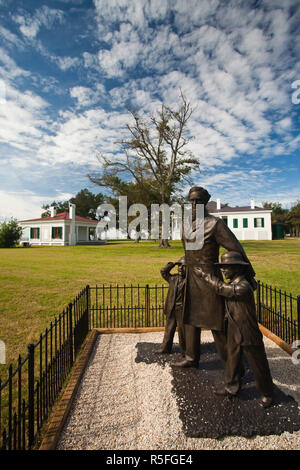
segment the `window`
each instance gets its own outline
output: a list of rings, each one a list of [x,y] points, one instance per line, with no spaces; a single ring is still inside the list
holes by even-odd
[[[52,227],[52,239],[62,239],[62,227]]]
[[[243,218],[243,228],[248,228],[248,219],[247,218]]]
[[[222,216],[221,218],[224,222],[226,226],[228,225],[228,221],[227,216]]]
[[[39,239],[40,237],[40,228],[39,228],[34,227],[30,228],[30,238],[33,239]]]
[[[260,228],[264,227],[264,218],[254,218],[254,227]]]
[[[233,228],[238,228],[238,219],[234,218],[236,219],[233,219]]]

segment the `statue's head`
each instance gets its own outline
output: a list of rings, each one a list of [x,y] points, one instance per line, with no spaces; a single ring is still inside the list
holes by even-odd
[[[197,186],[193,186],[189,191],[188,200],[192,203],[202,204],[206,205],[208,202],[211,196],[205,188]]]
[[[227,279],[232,279],[236,275],[245,273],[248,267],[249,267],[249,263],[244,260],[240,252],[230,251],[222,254],[220,263],[214,263],[218,265]]]
[[[178,265],[178,272],[181,277],[185,277],[186,270],[186,266],[185,257],[183,256],[178,260],[176,264]]]

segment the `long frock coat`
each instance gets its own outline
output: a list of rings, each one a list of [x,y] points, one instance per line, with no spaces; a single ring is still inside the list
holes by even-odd
[[[183,322],[197,327],[220,331],[224,330],[224,316],[225,312],[224,299],[211,289],[209,285],[202,279],[197,276],[193,269],[196,266],[200,266],[204,272],[211,274],[222,280],[223,280],[219,267],[214,264],[218,262],[220,245],[229,251],[236,251],[242,254],[243,259],[249,264],[249,277],[254,279],[255,273],[243,248],[231,230],[226,225],[223,220],[209,214],[205,214],[203,232],[204,238],[202,248],[195,250],[187,249],[187,242],[191,241],[186,236],[183,229],[183,233],[182,240],[185,251],[186,273],[186,281],[184,297],[183,314]],[[195,220],[192,226],[195,230]]]

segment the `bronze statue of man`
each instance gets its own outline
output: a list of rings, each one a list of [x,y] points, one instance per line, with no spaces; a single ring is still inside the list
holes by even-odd
[[[221,246],[227,250],[241,253],[243,260],[249,264],[246,275],[253,288],[257,286],[254,279],[255,273],[240,243],[221,218],[210,215],[205,206],[204,211],[204,237],[202,249],[187,249],[187,240],[183,228],[182,240],[185,251],[186,273],[186,279],[183,310],[183,321],[185,325],[185,332],[186,352],[184,360],[172,364],[178,367],[198,367],[200,358],[200,341],[202,328],[211,330],[213,335],[218,353],[224,365],[226,364],[227,355],[226,350],[226,338],[224,328],[224,318],[225,312],[224,299],[216,293],[212,291],[205,281],[198,277],[194,271],[194,267],[200,266],[205,273],[211,274],[222,280],[221,270],[218,266],[219,250]],[[193,186],[189,192],[189,201],[192,205],[192,227],[195,231],[196,223],[196,204],[202,204],[206,206],[211,196],[207,190],[201,187]]]

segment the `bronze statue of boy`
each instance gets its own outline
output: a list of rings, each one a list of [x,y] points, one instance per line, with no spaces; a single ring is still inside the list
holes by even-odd
[[[216,263],[224,273],[225,277],[231,281],[228,283],[224,282],[212,274],[204,272],[201,267],[194,267],[195,274],[205,281],[212,289],[216,293],[225,298],[225,321],[227,358],[225,366],[225,382],[220,388],[215,390],[215,394],[233,396],[237,394],[241,385],[241,362],[242,352],[246,356],[250,367],[254,374],[257,389],[262,395],[260,399],[259,404],[264,407],[272,405],[273,384],[268,362],[264,346],[262,333],[259,328],[256,316],[256,312],[253,289],[245,275],[249,265],[244,259],[240,252],[230,251],[222,254],[220,263]]]
[[[162,344],[160,348],[154,352],[159,353],[171,353],[176,327],[178,332],[179,344],[182,354],[185,352],[185,342],[184,329],[182,315],[185,280],[185,258],[181,257],[176,263],[170,262],[164,267],[161,270],[161,275],[169,284],[168,291],[164,308],[164,313],[166,316],[166,325]],[[171,274],[170,271],[177,265],[178,267],[178,274]]]

